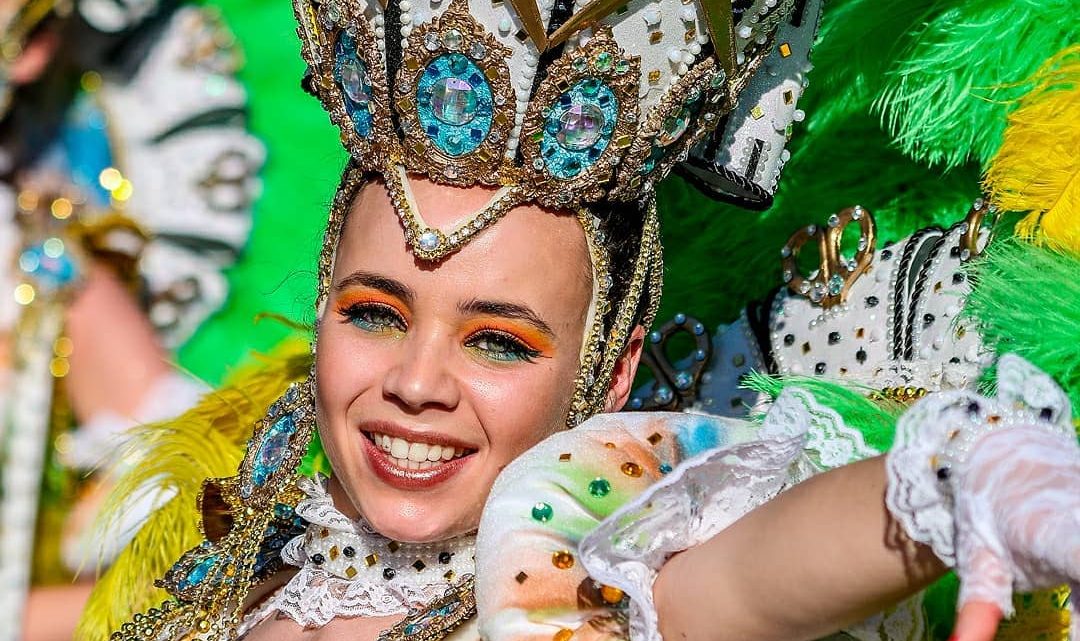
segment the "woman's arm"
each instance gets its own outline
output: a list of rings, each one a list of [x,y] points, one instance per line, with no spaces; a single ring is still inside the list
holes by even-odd
[[[661,633],[666,641],[743,639],[789,641],[815,639],[868,616],[924,588],[946,571],[928,547],[912,542],[891,517],[885,506],[886,470],[881,456],[826,472],[796,486],[753,511],[705,543],[675,556],[662,568],[654,586]]]

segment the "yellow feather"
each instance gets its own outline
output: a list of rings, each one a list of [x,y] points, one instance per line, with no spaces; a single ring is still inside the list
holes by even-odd
[[[111,633],[135,614],[168,599],[165,591],[152,586],[184,552],[201,542],[196,500],[205,479],[235,475],[256,422],[291,383],[305,379],[312,362],[308,340],[292,339],[279,346],[271,355],[257,357],[256,362],[236,372],[222,388],[205,396],[195,407],[172,421],[137,428],[132,433],[127,459],[140,462],[120,478],[98,521],[99,531],[106,532],[126,507],[149,489],[171,492],[172,496],[162,507],[155,511],[96,584],[76,632],[77,641],[106,641]]]
[[[1016,228],[1016,233],[1037,243],[1080,254],[1080,116],[1080,45],[1072,45],[1049,59],[1033,77],[1034,88],[1022,98],[1018,107],[1010,116],[1001,147],[990,163],[984,178],[984,188],[993,203],[1002,211],[1029,212]]]

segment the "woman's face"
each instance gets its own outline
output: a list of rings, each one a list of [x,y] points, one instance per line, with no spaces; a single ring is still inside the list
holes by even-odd
[[[439,264],[419,262],[407,248],[399,222],[382,184],[368,184],[358,195],[342,231],[327,306],[319,322],[317,358],[319,432],[333,469],[335,501],[346,513],[353,507],[379,532],[397,541],[435,541],[474,530],[490,488],[499,472],[518,455],[564,426],[578,368],[592,286],[590,261],[584,234],[576,217],[520,206]],[[414,179],[412,186],[418,208],[428,225],[444,229],[482,207],[492,196],[485,188],[453,189]]]

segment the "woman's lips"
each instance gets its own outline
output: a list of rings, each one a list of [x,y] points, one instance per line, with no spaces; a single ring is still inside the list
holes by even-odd
[[[382,433],[364,432],[361,440],[363,450],[374,472],[382,481],[395,488],[406,490],[420,490],[429,489],[446,481],[459,472],[469,461],[474,451],[470,451],[446,446],[428,445],[428,454],[434,454],[436,447],[440,447],[438,460],[413,461],[395,457],[382,446],[383,439],[392,438]],[[443,459],[444,452],[452,452],[453,457],[448,460]],[[415,459],[418,448],[412,448]],[[381,443],[376,445],[376,439]]]

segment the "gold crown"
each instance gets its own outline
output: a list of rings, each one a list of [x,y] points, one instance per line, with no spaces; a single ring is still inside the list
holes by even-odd
[[[340,129],[342,142],[359,167],[385,176],[414,252],[428,260],[444,257],[514,206],[531,201],[547,207],[570,209],[601,200],[631,201],[646,198],[677,161],[685,159],[691,147],[714,129],[770,49],[777,26],[794,2],[759,1],[751,23],[736,36],[730,1],[636,0],[628,3],[599,0],[577,10],[563,0],[435,0],[294,0],[311,87]],[[437,182],[457,186],[484,185],[500,187],[488,205],[450,231],[428,228],[408,200],[408,173],[424,175]]]

